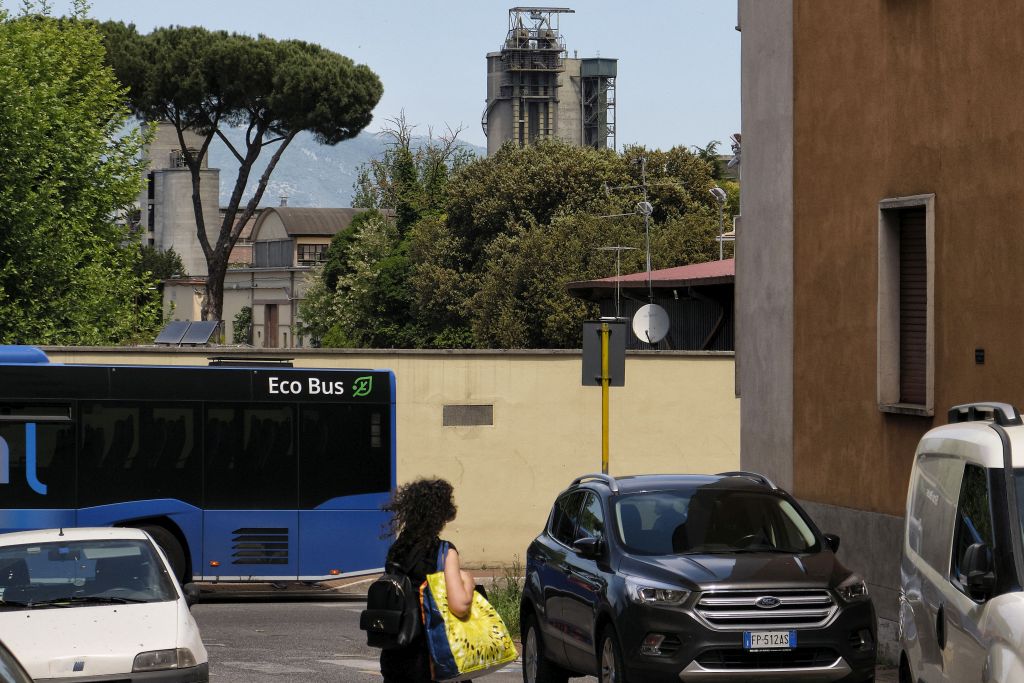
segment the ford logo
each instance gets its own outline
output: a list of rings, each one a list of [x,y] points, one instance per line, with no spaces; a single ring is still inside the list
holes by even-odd
[[[781,601],[779,598],[772,596],[765,596],[757,599],[755,603],[757,607],[764,609],[773,609],[781,605]]]

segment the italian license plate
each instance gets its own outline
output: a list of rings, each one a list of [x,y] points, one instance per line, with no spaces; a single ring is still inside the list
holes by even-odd
[[[787,631],[745,631],[743,634],[743,648],[749,650],[783,650],[792,649],[797,646],[797,633],[794,629]]]

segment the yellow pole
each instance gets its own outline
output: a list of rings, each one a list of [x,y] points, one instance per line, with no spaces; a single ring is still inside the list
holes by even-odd
[[[602,323],[601,328],[601,373],[602,395],[602,474],[608,474],[609,470],[609,394],[610,378],[608,373],[609,357],[609,340],[610,330],[607,323]]]

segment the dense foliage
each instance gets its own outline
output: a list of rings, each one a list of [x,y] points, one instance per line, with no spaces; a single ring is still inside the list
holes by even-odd
[[[122,219],[141,190],[142,174],[137,161],[144,139],[143,130],[120,136],[130,112],[123,105],[125,94],[105,60],[103,44],[95,28],[84,21],[85,4],[78,2],[73,17],[57,20],[28,2],[16,17],[0,9],[0,180],[0,343],[67,344],[112,344],[151,338],[159,321],[159,303],[152,276],[140,267],[139,245]]]
[[[717,259],[718,254],[719,210],[710,192],[716,171],[713,154],[701,156],[681,147],[662,151],[631,147],[621,153],[547,142],[523,148],[507,145],[490,158],[472,159],[454,152],[452,136],[415,142],[409,126],[400,118],[389,132],[393,143],[385,157],[364,168],[355,195],[363,206],[395,209],[394,222],[378,215],[334,240],[326,263],[300,312],[312,340],[325,346],[441,348],[578,348],[582,321],[597,314],[594,305],[568,295],[566,283],[614,275],[614,255],[598,247],[620,245],[638,248],[623,254],[622,272],[636,272],[646,267],[644,218],[636,213],[644,181],[653,211],[649,225],[653,269]],[[730,204],[738,201],[737,186],[718,181],[730,193]]]
[[[383,91],[379,79],[367,66],[354,64],[349,58],[304,41],[254,37],[195,27],[161,27],[148,34],[139,34],[133,25],[109,22],[102,24],[109,60],[119,78],[129,88],[131,110],[142,120],[169,122],[176,128],[185,163],[191,173],[197,234],[207,262],[208,276],[202,310],[204,319],[220,319],[223,305],[223,283],[231,250],[262,197],[271,175],[285,149],[300,131],[310,131],[321,144],[333,145],[357,135],[371,120],[371,113]],[[216,239],[208,239],[200,196],[201,162],[215,136],[220,138],[239,161],[239,170],[219,228],[212,231]],[[243,207],[241,200],[256,160],[267,147],[274,150],[251,198]],[[224,126],[240,126],[246,130],[245,146],[237,148],[221,133]],[[185,130],[201,136],[200,148],[192,151],[186,143]]]

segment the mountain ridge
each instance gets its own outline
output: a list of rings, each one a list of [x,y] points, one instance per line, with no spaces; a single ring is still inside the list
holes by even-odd
[[[321,208],[350,206],[359,168],[370,160],[381,157],[388,147],[388,141],[378,133],[361,132],[355,137],[332,146],[318,144],[311,133],[303,131],[296,136],[282,155],[269,180],[259,206],[264,207],[280,205],[282,197],[287,197],[288,206]],[[222,140],[215,139],[209,150],[209,167],[220,169],[219,201],[222,206],[228,204],[240,164]],[[263,152],[252,169],[242,200],[243,205],[251,198],[275,148],[271,146]],[[244,144],[245,129],[229,128],[224,130],[225,135],[237,149]],[[478,156],[486,156],[486,148],[466,143],[462,144]],[[423,144],[428,138],[420,136],[413,138],[413,145]]]

